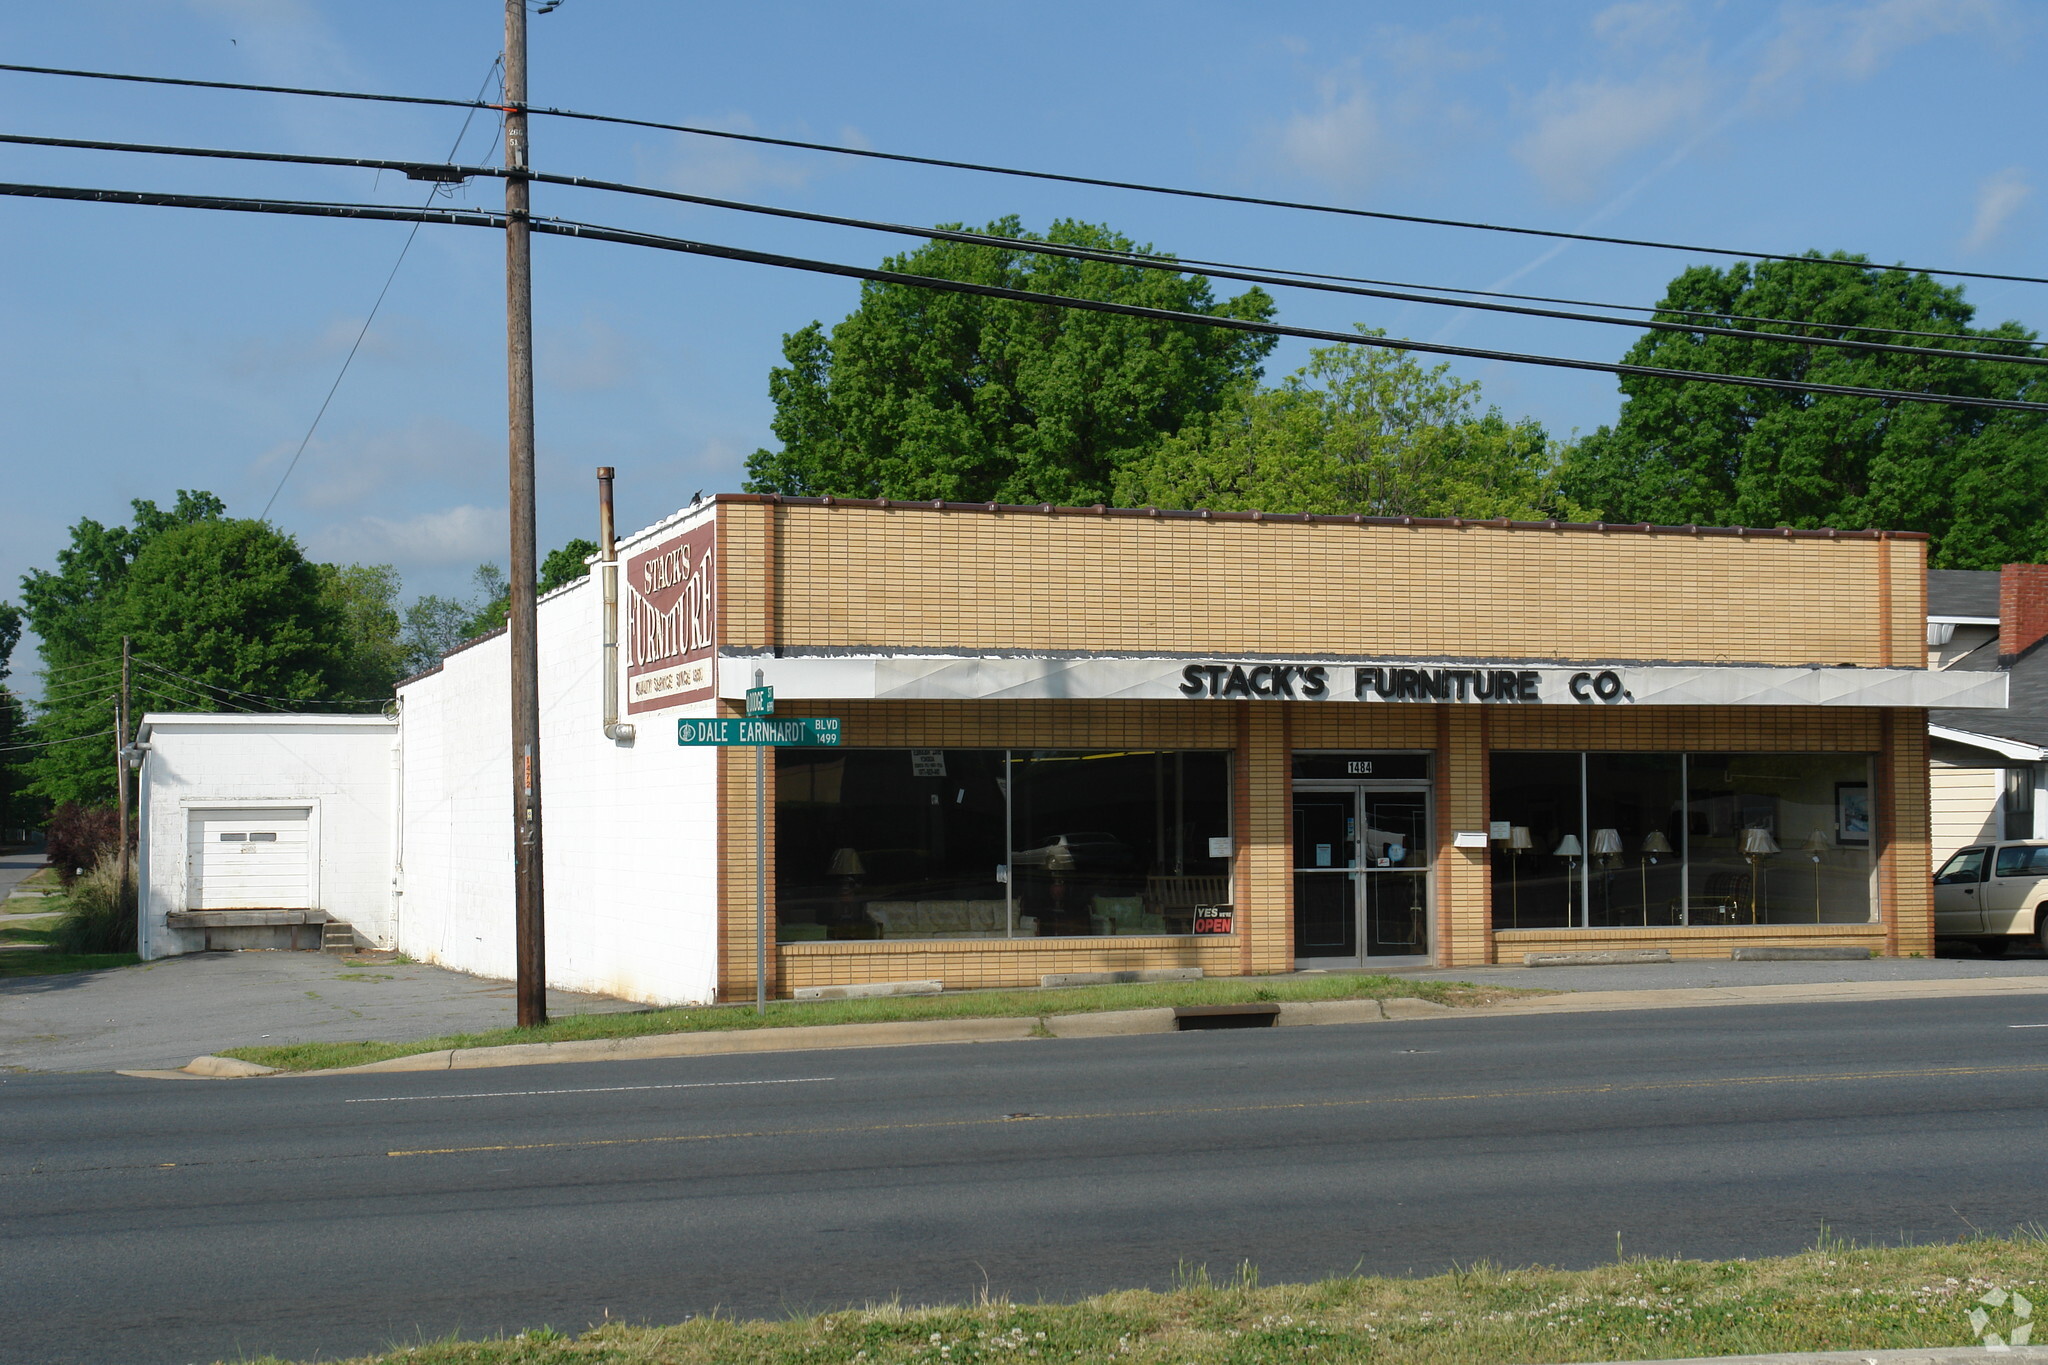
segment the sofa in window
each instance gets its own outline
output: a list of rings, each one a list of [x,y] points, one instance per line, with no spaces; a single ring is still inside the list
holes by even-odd
[[[1008,935],[1008,908],[1003,899],[968,900],[869,901],[865,906],[865,914],[879,929],[883,939],[928,938],[1000,938]],[[1037,922],[1032,917],[1019,917],[1016,931],[1021,937],[1036,934]]]

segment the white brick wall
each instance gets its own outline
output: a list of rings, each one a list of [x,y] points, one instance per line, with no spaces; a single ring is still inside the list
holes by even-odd
[[[353,926],[363,937],[387,947],[391,941],[393,809],[397,725],[380,717],[319,717],[268,715],[152,714],[144,717],[144,739],[149,746],[138,784],[142,889],[140,951],[146,959],[199,951],[205,946],[201,932],[166,928],[166,914],[187,908],[187,816],[192,809],[284,804],[310,807],[316,907]]]
[[[653,1004],[703,1003],[714,999],[717,967],[715,750],[679,748],[672,725],[679,714],[710,714],[712,702],[638,717],[635,743],[618,744],[602,735],[598,584],[588,578],[545,597],[539,609],[543,811],[548,978],[553,987],[601,992]],[[417,958],[490,977],[511,978],[515,969],[511,844],[512,792],[507,639],[502,634],[447,658],[440,670],[401,689],[403,762],[398,947]]]

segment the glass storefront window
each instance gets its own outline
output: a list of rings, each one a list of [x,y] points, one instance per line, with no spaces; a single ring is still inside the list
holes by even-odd
[[[1501,753],[1492,757],[1494,927],[1499,928],[1622,927],[1871,922],[1875,915],[1869,757],[1861,754]]]
[[[792,749],[777,752],[778,938],[783,941],[1191,934],[1196,907],[1230,901],[1230,786],[1226,753],[1143,751]]]

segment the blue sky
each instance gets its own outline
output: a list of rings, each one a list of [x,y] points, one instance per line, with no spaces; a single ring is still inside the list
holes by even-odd
[[[1326,3],[750,4],[572,0],[532,23],[532,102],[891,150],[1415,213],[1771,250],[1853,249],[1888,262],[2041,274],[2042,158],[2036,95],[2048,9],[2029,0],[1631,0],[1626,3]],[[248,516],[268,503],[405,238],[406,226],[0,199],[6,328],[0,331],[0,598],[57,551],[79,516],[122,521],[129,499],[205,487]],[[618,466],[621,526],[643,525],[703,490],[737,489],[746,453],[772,441],[766,383],[784,332],[849,311],[855,283],[555,238],[536,241],[541,541],[594,533],[593,465]],[[764,149],[650,131],[539,119],[532,140],[537,168],[915,223],[1080,216],[1189,257],[1645,304],[1694,257],[1211,204]],[[271,512],[317,558],[394,563],[411,593],[461,591],[477,561],[504,558],[502,244],[484,230],[423,228],[332,407]],[[476,92],[499,47],[501,10],[489,0],[73,0],[0,10],[0,50],[13,62],[460,97]],[[439,160],[455,140],[463,112],[0,75],[0,126],[21,133]],[[0,180],[407,203],[423,191],[393,175],[0,147]],[[1288,293],[1283,321],[1614,360],[1634,332]],[[540,187],[535,211],[861,263],[902,249],[899,239]],[[1560,437],[1613,420],[1618,398],[1611,378],[1478,363],[1456,366],[1509,415],[1534,415]],[[1977,283],[1979,321],[2048,324],[2048,287]],[[477,116],[463,158],[495,156],[496,120]],[[453,202],[495,203],[497,182],[477,182]],[[1268,374],[1302,363],[1302,347],[1282,346]]]

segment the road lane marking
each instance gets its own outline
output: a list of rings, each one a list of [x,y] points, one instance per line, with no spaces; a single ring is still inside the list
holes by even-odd
[[[477,1092],[442,1095],[364,1097],[345,1100],[348,1104],[365,1103],[402,1102],[572,1094],[607,1093],[695,1088],[715,1088],[793,1084],[820,1083],[835,1081],[835,1076],[721,1082],[677,1083],[619,1086],[527,1090],[507,1092]]]
[[[2018,1024],[2008,1025],[2009,1028],[2041,1028],[2048,1027],[2048,1023],[2030,1023],[2028,1024]]]
[[[1749,1086],[2000,1075],[2048,1072],[2048,1063],[2005,1066],[1928,1068],[1810,1075],[1755,1076],[1693,1081],[1659,1082],[1223,1106],[1203,1106],[1035,1115],[1038,1122],[1068,1122],[1347,1109],[1380,1106],[1529,1098],[1582,1096]],[[681,1144],[758,1138],[815,1137],[999,1126],[1017,1122],[1013,1117],[1003,1117],[743,1131],[392,1150],[384,1155],[395,1158]]]

